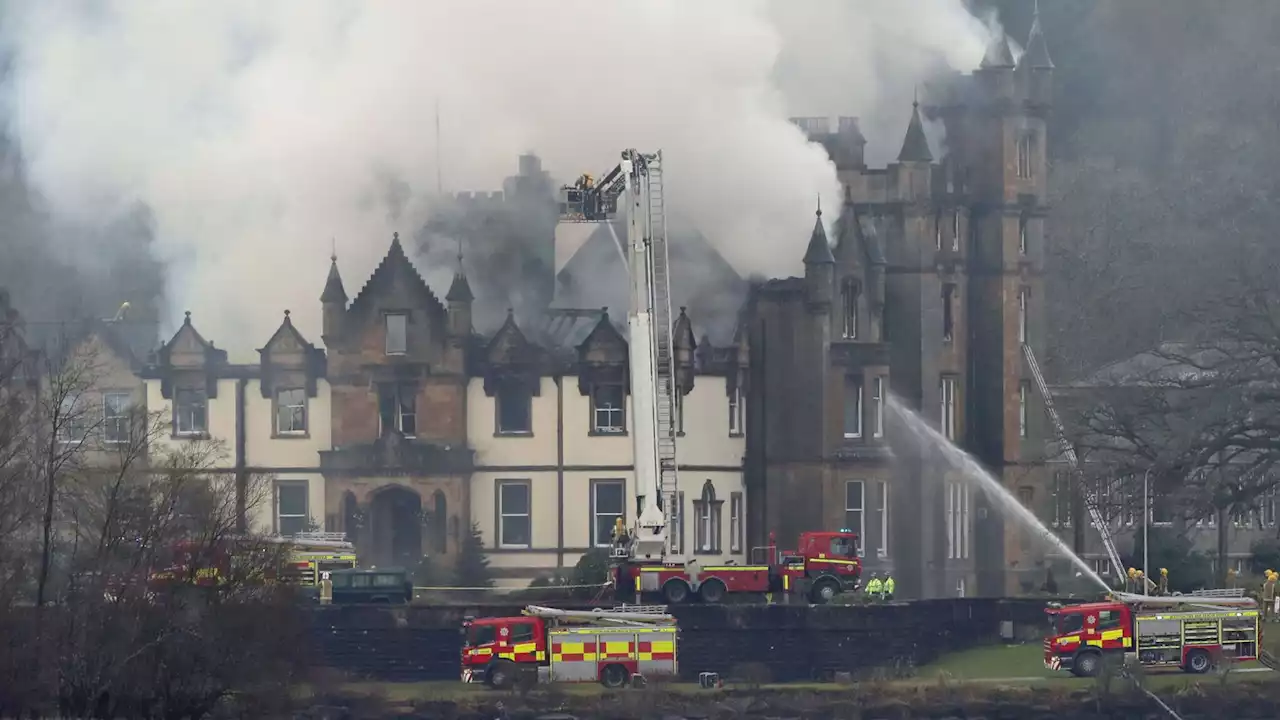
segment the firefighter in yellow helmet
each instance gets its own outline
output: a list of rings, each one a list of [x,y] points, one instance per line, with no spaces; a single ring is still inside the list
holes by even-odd
[[[893,600],[895,589],[895,582],[892,576],[891,572],[887,572],[883,584],[883,595],[885,599],[889,601]]]
[[[1160,568],[1160,576],[1158,592],[1159,595],[1169,595],[1169,590],[1168,586],[1169,580],[1169,574],[1167,568]]]
[[[1129,567],[1126,575],[1125,592],[1131,593],[1135,592],[1137,580],[1137,571],[1134,567]]]
[[[1268,569],[1265,574],[1265,581],[1262,588],[1262,602],[1263,616],[1264,620],[1269,621],[1273,619],[1273,607],[1275,596],[1276,577],[1273,571]]]
[[[865,588],[865,594],[867,599],[873,601],[879,600],[883,590],[883,584],[877,573],[873,573],[871,579],[867,584]]]

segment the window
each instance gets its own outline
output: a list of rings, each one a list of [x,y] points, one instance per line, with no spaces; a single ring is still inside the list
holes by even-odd
[[[199,435],[206,432],[207,426],[207,405],[206,394],[203,389],[190,388],[175,390],[174,417],[174,434],[181,436]]]
[[[1052,527],[1070,528],[1072,521],[1072,511],[1074,497],[1072,491],[1070,474],[1065,471],[1056,471],[1053,478],[1053,507],[1051,521]]]
[[[941,430],[946,439],[954,441],[956,437],[956,378],[948,376],[941,378],[940,392],[941,414]]]
[[[970,551],[969,513],[970,507],[970,495],[969,488],[962,483],[947,483],[945,487],[946,493],[946,519],[948,558],[955,559],[968,559]]]
[[[884,380],[881,376],[872,379],[872,403],[873,437],[878,438],[883,437],[884,431]]]
[[[952,220],[952,229],[951,250],[957,252],[959,251],[960,239],[961,214],[959,210],[953,211]]]
[[[528,434],[532,433],[531,416],[532,395],[525,387],[513,384],[500,386],[495,397],[497,433],[505,435],[514,434]]]
[[[1027,255],[1027,231],[1028,219],[1024,216],[1022,216],[1019,221],[1019,254],[1023,256]]]
[[[859,544],[858,555],[862,557],[864,548],[863,533],[864,501],[865,501],[864,484],[861,480],[846,481],[846,503],[844,528],[857,535]]]
[[[103,394],[103,411],[104,415],[103,434],[104,442],[112,444],[124,443],[129,440],[130,432],[130,425],[131,393],[121,392],[109,392]]]
[[[1034,488],[1030,486],[1020,486],[1018,489],[1018,498],[1020,503],[1025,507],[1029,509],[1033,509],[1034,501]]]
[[[1250,564],[1250,560],[1247,558],[1235,558],[1231,560],[1234,571],[1238,575],[1242,575],[1248,572]]]
[[[530,622],[515,623],[511,626],[510,635],[507,641],[510,644],[514,644],[530,642],[534,642],[535,636],[534,624]]]
[[[855,376],[847,376],[845,384],[844,405],[843,436],[848,439],[862,438],[862,407],[863,395],[862,378]]]
[[[858,319],[859,289],[857,283],[851,279],[846,279],[842,285],[842,295],[843,319],[842,336],[846,339],[856,339],[858,335]]]
[[[1027,381],[1022,381],[1019,385],[1019,403],[1018,407],[1019,413],[1019,435],[1024,438],[1028,437],[1028,414],[1027,410],[1028,394],[1029,387]]]
[[[592,432],[602,434],[620,434],[626,432],[625,419],[625,402],[623,388],[620,384],[603,384],[592,387]]]
[[[1091,560],[1092,570],[1101,577],[1106,578],[1112,574],[1111,569],[1112,571],[1110,560],[1107,558],[1095,558]]]
[[[591,480],[591,483],[591,545],[595,547],[608,547],[611,543],[617,520],[621,519],[625,520],[625,484],[622,479]]]
[[[524,480],[497,480],[498,509],[497,546],[501,548],[528,548],[531,544],[531,487],[529,482]]]
[[[277,433],[282,435],[299,434],[307,433],[306,398],[305,390],[300,388],[290,388],[277,391]]]
[[[1019,290],[1018,301],[1018,342],[1024,344],[1028,342],[1028,291],[1025,287]]]
[[[935,215],[935,241],[936,249],[940,251],[943,246],[941,226],[941,214],[939,213]]]
[[[385,317],[385,354],[390,355],[401,355],[407,352],[407,315],[403,313],[388,313]]]
[[[709,479],[704,484],[700,498],[694,502],[696,517],[695,542],[695,552],[712,554],[721,552],[721,509],[722,501],[717,500],[714,487]]]
[[[79,445],[85,441],[88,428],[86,414],[79,395],[73,396],[68,395],[62,398],[56,420],[57,435],[59,442],[71,445]]]
[[[956,284],[947,283],[943,285],[942,290],[943,314],[943,342],[950,342],[953,340],[954,330],[954,301],[956,290]]]
[[[1265,491],[1262,501],[1262,522],[1265,527],[1275,527],[1277,523],[1276,518],[1277,488],[1273,486]]]
[[[1035,146],[1035,139],[1033,133],[1024,133],[1018,138],[1017,147],[1017,176],[1020,178],[1031,178],[1033,169],[1032,164],[1032,158]]]
[[[1149,499],[1149,506],[1151,514],[1150,521],[1153,525],[1162,526],[1168,526],[1172,524],[1173,518],[1173,501],[1171,497],[1164,493],[1159,493],[1151,492]]]
[[[744,537],[743,526],[744,496],[742,492],[732,492],[730,498],[730,551],[734,553],[742,553]]]
[[[878,557],[883,558],[887,558],[889,554],[888,550],[889,538],[889,506],[888,483],[880,480],[877,484],[878,489],[879,505],[880,540],[877,550]]]
[[[672,395],[672,401],[674,409],[673,419],[674,421],[674,428],[677,435],[684,435],[685,431],[684,424],[684,394],[681,389],[677,386]]]
[[[668,496],[667,500],[669,513],[669,530],[669,546],[672,553],[681,556],[684,552],[684,520],[685,494],[681,491]]]
[[[380,386],[379,404],[380,408],[381,433],[389,429],[399,432],[406,438],[416,437],[416,407],[415,386],[404,384],[387,383]]]
[[[287,480],[276,482],[276,530],[278,535],[287,537],[303,532],[307,529],[309,519],[308,504],[309,489],[307,480]]]
[[[732,436],[739,436],[743,434],[745,425],[745,404],[740,385],[730,389],[728,401],[729,423],[729,434]]]

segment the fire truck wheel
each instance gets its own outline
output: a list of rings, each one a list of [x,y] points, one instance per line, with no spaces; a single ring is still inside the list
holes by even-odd
[[[722,602],[726,593],[726,587],[724,583],[717,579],[711,579],[701,584],[699,591],[700,597],[704,602],[713,604]]]
[[[1211,658],[1208,652],[1202,649],[1197,649],[1189,652],[1186,659],[1185,670],[1190,673],[1198,674],[1202,674],[1206,672],[1211,668],[1212,664]]]
[[[811,601],[815,604],[826,604],[832,602],[839,593],[839,586],[834,580],[828,579],[821,579],[815,583],[811,591]]]
[[[629,678],[629,674],[624,666],[616,664],[612,664],[605,667],[601,672],[601,682],[606,688],[615,689],[625,687]]]
[[[690,593],[690,589],[687,583],[679,579],[673,579],[668,581],[663,587],[663,593],[666,600],[671,604],[680,604],[687,601]]]
[[[1101,656],[1098,652],[1088,651],[1077,654],[1073,667],[1073,673],[1081,677],[1093,677],[1097,675],[1100,669],[1101,663]]]
[[[493,663],[488,669],[485,676],[486,685],[496,689],[504,689],[513,685],[516,678],[516,669],[513,662],[505,660],[500,660]]]

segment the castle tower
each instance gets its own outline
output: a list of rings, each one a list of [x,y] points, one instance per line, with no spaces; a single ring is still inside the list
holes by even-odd
[[[446,296],[448,315],[449,335],[456,339],[464,339],[470,336],[472,332],[472,304],[475,299],[464,271],[462,250],[460,245],[457,259],[458,265],[452,282]]]
[[[331,265],[326,282],[320,298],[323,310],[322,329],[322,339],[327,345],[341,334],[343,318],[348,300],[339,271],[336,264],[336,253],[331,256]]]

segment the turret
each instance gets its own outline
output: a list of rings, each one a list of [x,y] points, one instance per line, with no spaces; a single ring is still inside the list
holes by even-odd
[[[920,115],[918,100],[912,103],[912,112],[898,159],[898,198],[906,202],[913,202],[929,199],[931,192],[931,163],[933,159]]]
[[[474,297],[463,269],[463,256],[459,248],[458,265],[451,286],[446,296],[448,306],[449,332],[452,337],[463,338],[470,336],[472,329],[472,304]]]
[[[336,263],[336,252],[331,258],[331,267],[320,299],[323,309],[322,338],[327,346],[341,335],[344,316],[348,299]]]
[[[990,100],[1001,99],[1011,100],[1016,93],[1014,72],[1015,68],[1015,61],[1006,35],[1001,31],[988,47],[976,73],[980,80]]]
[[[1031,103],[1042,106],[1049,106],[1052,101],[1052,77],[1054,68],[1043,32],[1037,3],[1025,51],[1018,60],[1018,71],[1025,76],[1027,97]]]
[[[679,315],[674,324],[672,333],[676,374],[680,389],[686,393],[692,389],[695,378],[695,356],[698,346],[692,327],[692,323],[686,312],[686,307],[681,306]]]
[[[806,299],[817,311],[830,311],[835,261],[822,222],[822,213],[820,205],[816,212],[816,222],[803,260],[805,267],[805,277]]]

